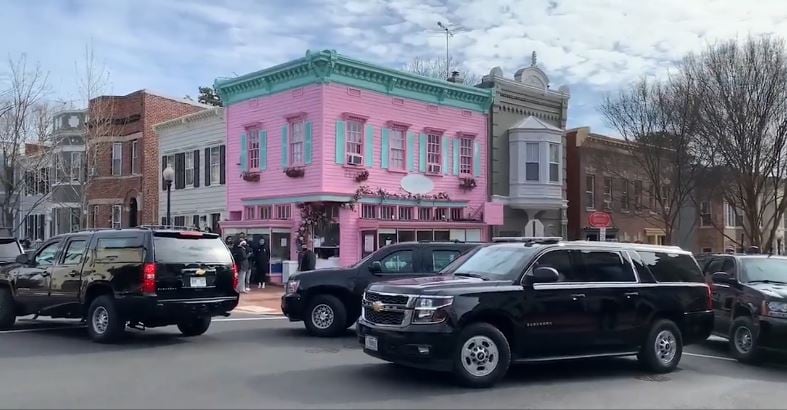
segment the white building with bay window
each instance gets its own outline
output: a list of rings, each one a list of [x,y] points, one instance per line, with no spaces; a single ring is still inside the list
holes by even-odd
[[[160,167],[162,171],[169,165],[175,170],[175,178],[171,186],[171,223],[176,226],[193,227],[214,232],[219,232],[219,222],[226,218],[226,162],[226,127],[223,108],[219,107],[173,119],[153,126],[159,138]],[[159,213],[162,225],[166,225],[167,205],[167,188],[163,177],[160,181]]]

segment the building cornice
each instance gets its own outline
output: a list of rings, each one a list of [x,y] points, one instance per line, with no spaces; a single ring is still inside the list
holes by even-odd
[[[390,95],[436,104],[486,113],[491,105],[494,97],[493,90],[465,86],[374,65],[342,56],[334,50],[326,50],[318,52],[307,51],[305,57],[266,69],[231,79],[217,80],[214,84],[226,106],[247,100],[313,84],[323,84],[336,83],[378,92]]]
[[[549,97],[558,101],[563,100],[568,100],[570,97],[570,93],[567,88],[562,88],[557,91],[549,89],[545,90],[539,87],[497,75],[485,75],[482,81],[494,84],[496,88],[500,88],[501,91],[510,92],[517,92],[528,95],[542,97]]]
[[[160,123],[153,126],[154,130],[157,132],[167,129],[175,128],[182,125],[194,123],[213,118],[223,119],[224,115],[223,107],[216,107],[214,108],[200,111]]]

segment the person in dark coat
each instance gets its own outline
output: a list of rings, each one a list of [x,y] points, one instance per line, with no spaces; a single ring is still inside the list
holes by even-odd
[[[302,251],[299,257],[298,272],[314,270],[316,267],[316,255],[311,248],[312,243],[310,239],[304,243]]]
[[[268,278],[270,263],[270,251],[267,246],[265,238],[260,238],[258,245],[255,249],[254,255],[255,261],[255,280],[258,285],[258,288],[265,288]]]

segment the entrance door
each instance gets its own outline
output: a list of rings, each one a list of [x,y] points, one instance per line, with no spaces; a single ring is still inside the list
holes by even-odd
[[[281,275],[283,272],[283,261],[290,260],[291,258],[291,236],[289,232],[273,232],[271,236],[271,275]]]
[[[132,197],[129,203],[129,227],[134,227],[138,226],[138,206],[136,198]]]
[[[374,252],[378,248],[377,237],[377,230],[366,230],[361,232],[361,248],[362,252],[361,259],[362,259]]]

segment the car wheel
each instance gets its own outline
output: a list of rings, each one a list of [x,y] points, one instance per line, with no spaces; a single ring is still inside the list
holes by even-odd
[[[478,388],[489,387],[504,377],[510,365],[511,359],[510,346],[504,334],[497,328],[487,323],[476,323],[468,326],[460,333],[453,359],[454,374],[460,384],[470,387]]]
[[[120,316],[114,300],[111,296],[106,295],[102,295],[93,300],[88,310],[87,324],[89,336],[94,342],[103,343],[109,343],[116,342],[124,336],[125,332],[126,321]]]
[[[731,350],[734,357],[741,362],[750,363],[755,363],[759,360],[758,335],[751,319],[747,317],[738,317],[733,323],[730,330],[729,341]]]
[[[210,326],[211,322],[211,317],[194,317],[182,321],[177,324],[178,328],[183,335],[189,337],[202,335],[207,331]]]
[[[667,373],[673,371],[677,366],[680,361],[682,355],[683,345],[682,335],[677,325],[670,320],[662,319],[656,321],[652,326],[648,334],[647,338],[638,355],[639,360],[648,370],[658,373]]]
[[[15,303],[12,295],[9,289],[5,288],[0,288],[0,330],[7,330],[12,328],[16,320],[15,309]]]
[[[330,295],[318,295],[311,300],[304,323],[308,332],[313,335],[323,337],[333,337],[341,334],[346,330],[347,310],[341,300],[334,296]]]

